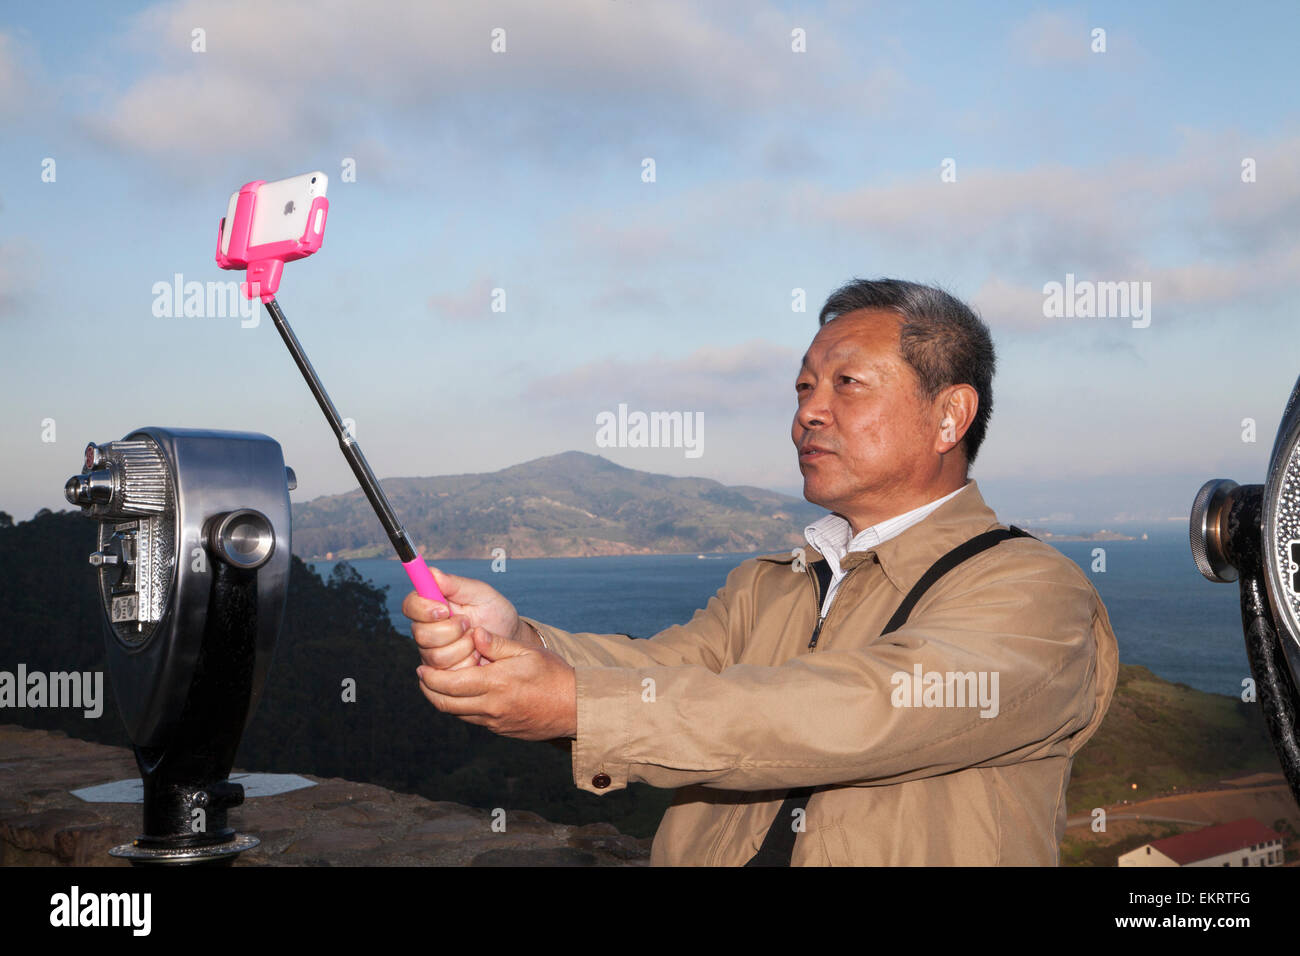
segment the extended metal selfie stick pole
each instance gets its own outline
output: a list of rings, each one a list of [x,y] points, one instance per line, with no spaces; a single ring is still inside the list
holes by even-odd
[[[347,430],[311,363],[275,299],[271,297],[263,302],[274,324],[338,439],[341,450],[395,549],[416,590],[421,596],[445,603],[446,600],[400,522],[355,439]]]

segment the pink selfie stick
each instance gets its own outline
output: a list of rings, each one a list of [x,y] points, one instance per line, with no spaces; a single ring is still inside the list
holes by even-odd
[[[259,186],[265,181],[253,181],[242,187],[238,194],[227,253],[221,250],[225,217],[219,227],[216,261],[222,269],[247,269],[243,292],[247,298],[260,297],[281,336],[338,439],[342,452],[398,554],[416,592],[422,597],[446,604],[446,599],[397,518],[385,494],[355,440],[346,428],[275,298],[284,262],[303,258],[320,249],[328,206],[324,196],[313,199],[304,235],[299,239],[248,246]]]

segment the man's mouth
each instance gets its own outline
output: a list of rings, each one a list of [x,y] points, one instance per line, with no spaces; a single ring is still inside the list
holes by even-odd
[[[802,462],[817,460],[833,453],[828,448],[810,443],[799,448],[799,461]]]

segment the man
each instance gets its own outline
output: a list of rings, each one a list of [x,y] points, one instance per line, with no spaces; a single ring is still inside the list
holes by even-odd
[[[797,410],[792,429],[807,499],[832,512],[808,528],[804,554],[747,560],[692,620],[642,641],[619,635],[572,634],[518,615],[512,605],[484,583],[434,572],[452,609],[409,595],[403,607],[422,655],[421,690],[438,709],[519,739],[570,739],[575,784],[602,794],[636,781],[679,790],[655,837],[652,864],[1056,865],[1066,817],[1065,796],[1073,756],[1099,726],[1113,693],[1119,657],[1107,613],[1090,581],[1072,561],[1029,535],[987,544],[930,582],[922,580],[940,557],[1000,524],[966,473],[983,440],[992,407],[993,346],[986,327],[966,306],[940,290],[893,280],[852,282],[831,295],[796,379]],[[919,584],[928,585],[910,611],[898,607]]]

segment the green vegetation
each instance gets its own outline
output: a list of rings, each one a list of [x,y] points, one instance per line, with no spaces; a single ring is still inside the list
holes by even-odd
[[[1261,771],[1277,772],[1278,768],[1259,705],[1231,697],[1203,692],[1182,684],[1166,682],[1142,666],[1121,664],[1114,698],[1099,731],[1075,758],[1067,800],[1069,812],[1134,799],[1145,799],[1164,792],[1212,785],[1220,779]]]
[[[1195,826],[1185,826],[1169,823],[1156,823],[1149,829],[1142,830],[1110,843],[1066,839],[1061,847],[1060,866],[1115,867],[1117,859],[1125,853],[1156,840],[1199,828]]]

